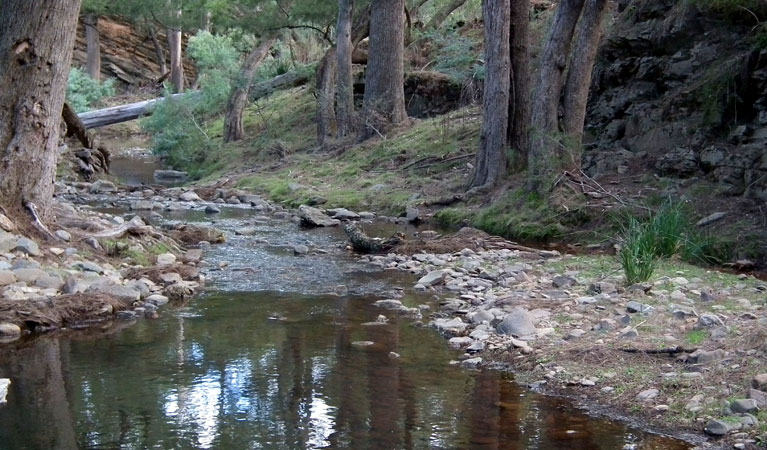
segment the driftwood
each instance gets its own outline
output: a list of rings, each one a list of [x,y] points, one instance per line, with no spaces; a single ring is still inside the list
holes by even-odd
[[[698,348],[691,349],[687,349],[681,346],[677,346],[677,347],[657,349],[650,349],[628,348],[622,348],[621,351],[628,353],[658,354],[667,354],[672,355],[682,353],[694,353]]]
[[[351,222],[344,227],[344,229],[353,247],[356,252],[368,254],[383,253],[389,252],[403,241],[403,235],[398,233],[388,239],[376,238],[372,238],[367,235],[358,224]]]
[[[75,162],[81,174],[86,180],[90,180],[95,173],[109,173],[111,154],[105,146],[99,143],[92,133],[90,133],[85,125],[68,103],[65,103],[62,112],[62,117],[67,128],[66,137],[74,137],[78,139],[84,148],[75,152]]]

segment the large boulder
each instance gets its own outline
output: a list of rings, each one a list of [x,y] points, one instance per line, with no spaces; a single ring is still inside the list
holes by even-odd
[[[506,315],[497,327],[497,331],[499,334],[508,335],[519,337],[534,335],[536,331],[534,324],[532,315],[527,310],[518,307],[513,309],[510,313]]]
[[[299,206],[299,215],[302,225],[313,227],[326,227],[339,225],[340,221],[331,218],[318,209],[305,205]]]

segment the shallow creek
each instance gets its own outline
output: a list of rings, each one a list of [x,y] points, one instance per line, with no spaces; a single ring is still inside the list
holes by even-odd
[[[109,325],[95,330],[56,333],[0,348],[0,376],[13,379],[7,405],[0,407],[0,449],[169,449],[299,449],[322,448],[373,449],[687,449],[686,443],[630,428],[619,422],[590,417],[566,400],[536,394],[516,384],[511,375],[492,370],[466,371],[447,363],[458,356],[437,333],[373,307],[372,302],[404,287],[404,303],[413,306],[434,301],[411,291],[414,279],[406,274],[365,267],[342,249],[343,233],[340,229],[301,230],[293,222],[278,220],[254,221],[254,211],[225,207],[213,225],[228,232],[229,242],[206,250],[208,289],[186,305],[162,308],[159,319]],[[166,213],[166,220],[210,221],[201,211]],[[299,243],[323,252],[294,257],[291,246]],[[259,230],[254,236],[234,236],[233,229],[247,225]],[[389,316],[389,324],[371,324],[381,313]]]

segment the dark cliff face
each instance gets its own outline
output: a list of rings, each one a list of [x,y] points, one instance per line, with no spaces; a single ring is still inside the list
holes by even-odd
[[[584,157],[584,169],[592,175],[622,173],[637,165],[642,165],[662,175],[680,178],[696,176],[705,177],[720,184],[723,192],[732,195],[745,195],[767,202],[767,53],[756,44],[754,20],[725,18],[720,14],[700,11],[692,1],[663,0],[623,1],[619,1],[617,17],[607,31],[595,70],[586,126],[590,137]]]

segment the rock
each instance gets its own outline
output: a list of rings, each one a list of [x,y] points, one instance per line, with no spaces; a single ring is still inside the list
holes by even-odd
[[[172,284],[179,283],[183,281],[181,275],[175,272],[166,272],[168,273],[163,273],[159,275],[159,279],[166,285]]]
[[[43,270],[35,268],[24,268],[20,269],[13,270],[15,277],[16,275],[17,280],[28,284],[32,284],[39,278],[45,274]]]
[[[339,225],[339,220],[331,218],[318,209],[305,205],[301,205],[299,208],[299,215],[302,225],[312,227],[327,227]]]
[[[552,281],[552,286],[557,289],[570,287],[576,284],[576,280],[572,277],[566,276],[556,276]]]
[[[170,181],[177,182],[185,180],[188,178],[188,173],[186,172],[171,170],[155,170],[153,176],[156,181],[163,182],[163,181],[168,182]]]
[[[456,317],[450,320],[446,319],[436,319],[429,324],[436,328],[440,331],[448,333],[456,334],[461,333],[465,330],[467,325],[458,317]]]
[[[421,220],[420,216],[420,212],[417,208],[411,207],[407,207],[406,209],[405,218],[407,222],[412,223],[416,223],[420,221]]]
[[[12,271],[6,270],[0,270],[0,286],[4,286],[15,283],[17,280],[15,275]]]
[[[55,256],[60,256],[64,254],[65,252],[65,250],[61,248],[55,247],[51,247],[50,249],[49,247],[49,252]]]
[[[749,388],[749,392],[748,393],[747,398],[755,400],[757,406],[761,409],[767,408],[767,393],[753,388]]]
[[[499,334],[508,335],[519,337],[534,335],[536,331],[531,314],[525,309],[517,307],[513,309],[510,313],[506,315],[496,329]]]
[[[591,295],[602,294],[611,294],[617,292],[617,288],[615,284],[607,282],[597,282],[589,285],[589,287],[587,290],[587,294]]]
[[[489,323],[495,318],[493,314],[485,310],[481,310],[473,314],[470,319],[473,324],[479,324],[486,321]]]
[[[157,306],[161,306],[167,304],[169,301],[168,297],[158,294],[154,294],[149,296],[144,300],[148,303]]]
[[[170,253],[165,253],[157,256],[156,261],[158,265],[170,265],[175,263],[176,261],[176,256]]]
[[[760,391],[767,392],[767,373],[762,373],[754,376],[751,382],[751,387]]]
[[[596,384],[594,381],[587,378],[584,378],[580,380],[579,383],[581,386],[588,387],[595,386]]]
[[[89,188],[89,193],[112,193],[117,192],[117,188],[112,182],[105,180],[99,180],[91,184]]]
[[[568,332],[567,336],[565,336],[565,339],[568,340],[578,339],[579,338],[585,334],[585,331],[581,329],[573,329]]]
[[[636,398],[638,401],[645,402],[653,399],[657,397],[659,393],[659,389],[648,389],[642,391],[637,394]]]
[[[628,326],[620,330],[620,335],[621,339],[631,339],[637,337],[638,337],[638,333],[636,329],[632,327]]]
[[[154,209],[158,205],[154,202],[145,200],[139,200],[130,203],[130,209],[136,211],[150,211]]]
[[[75,294],[85,292],[88,286],[81,281],[74,277],[68,277],[65,281],[64,285],[61,289],[63,294]]]
[[[105,278],[92,284],[85,292],[97,292],[109,295],[125,301],[133,302],[140,299],[140,292],[134,289],[118,284],[112,280]]]
[[[133,311],[129,311],[126,310],[122,311],[118,311],[115,315],[118,320],[129,321],[134,320],[137,318],[137,314]]]
[[[0,338],[13,338],[21,336],[21,329],[18,325],[11,323],[3,322],[5,323],[0,323]]]
[[[196,192],[192,191],[188,191],[183,193],[179,196],[179,200],[187,202],[191,202],[202,201],[202,200]]]
[[[65,283],[61,277],[47,273],[43,273],[42,275],[35,280],[35,286],[39,287],[43,289],[53,289],[58,290],[62,289]]]
[[[221,211],[218,207],[211,205],[207,205],[204,211],[207,214],[216,214],[221,212]]]
[[[292,247],[294,255],[298,256],[302,255],[306,255],[308,254],[310,250],[308,246],[301,244],[297,244],[299,245],[295,245]]]
[[[715,350],[709,351],[699,350],[689,355],[694,359],[694,361],[699,364],[707,364],[718,361],[723,360],[726,356],[726,352],[720,348]]]
[[[334,219],[345,220],[356,220],[360,218],[360,215],[354,212],[344,208],[337,208],[333,209],[326,210]]]
[[[756,399],[737,399],[730,402],[730,407],[733,412],[738,413],[750,413],[758,410],[759,408]]]
[[[628,313],[641,313],[647,315],[653,313],[654,309],[651,305],[643,304],[635,301],[631,301],[627,303],[626,309]]]
[[[446,277],[448,272],[445,270],[437,270],[426,273],[427,274],[418,280],[417,284],[425,286],[435,286],[443,283]]]
[[[244,236],[252,236],[258,234],[259,230],[257,228],[253,227],[243,227],[241,228],[235,229],[235,235]]]
[[[676,319],[681,320],[698,316],[697,312],[693,308],[676,305],[671,305],[672,310],[672,314]]]
[[[728,434],[732,430],[736,428],[733,425],[726,421],[722,420],[711,420],[705,425],[704,430],[705,433],[711,436],[723,436]]]
[[[695,225],[699,227],[704,227],[708,225],[712,224],[722,219],[726,216],[726,212],[716,212],[699,220]]]
[[[543,250],[538,253],[540,257],[548,259],[553,258],[560,257],[561,255],[560,251],[554,250]]]
[[[710,328],[715,327],[722,326],[725,324],[720,317],[714,314],[706,313],[700,315],[697,326],[700,328]]]
[[[6,216],[2,214],[0,214],[0,229],[5,230],[3,231],[11,232],[15,231],[15,224]]]
[[[452,349],[457,349],[471,345],[473,342],[472,338],[465,336],[460,337],[453,337],[448,340],[448,344]]]
[[[475,358],[470,358],[463,361],[460,364],[461,367],[471,369],[475,369],[479,367],[482,363],[482,358],[480,357],[473,357]]]
[[[373,303],[373,306],[382,308],[386,309],[397,310],[403,308],[404,306],[400,300],[392,299],[382,299],[384,300],[379,300]]]
[[[96,264],[89,261],[80,261],[71,265],[70,268],[77,270],[85,272],[91,272],[99,274],[102,274],[106,271],[102,267]]]
[[[191,249],[187,251],[183,257],[184,262],[193,262],[195,263],[200,261],[203,255],[203,251],[200,249]]]
[[[32,256],[40,256],[42,255],[36,242],[30,239],[25,237],[21,237],[16,241],[16,246],[12,251],[19,251]]]
[[[0,378],[0,404],[6,403],[6,398],[11,382],[11,380],[6,378]]]

